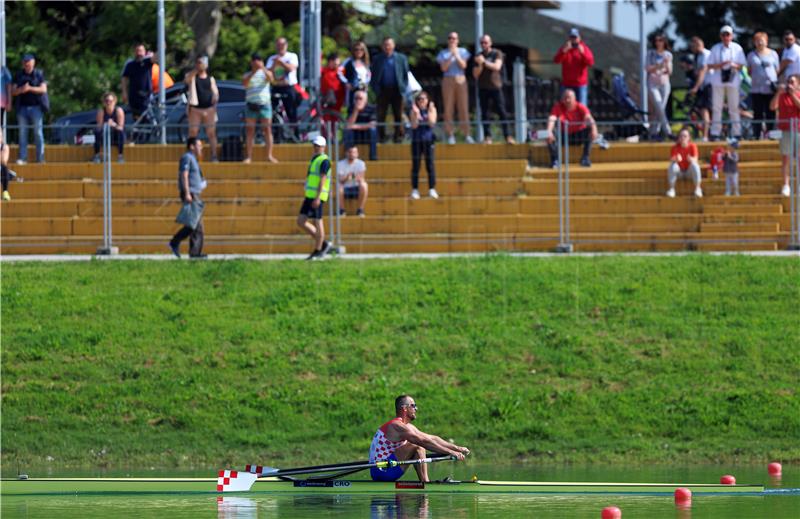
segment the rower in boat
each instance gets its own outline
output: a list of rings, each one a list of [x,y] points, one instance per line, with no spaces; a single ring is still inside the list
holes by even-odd
[[[426,458],[426,449],[437,453],[454,456],[461,461],[470,452],[468,448],[456,445],[445,440],[438,436],[426,433],[421,431],[411,423],[417,418],[417,406],[413,398],[408,395],[401,395],[395,399],[395,411],[396,417],[382,425],[375,433],[370,449],[369,458],[370,463],[389,460],[400,461]],[[372,479],[376,481],[396,481],[402,477],[409,465],[401,465],[383,469],[374,467],[370,469]],[[415,469],[420,481],[429,482],[427,464],[415,464]]]

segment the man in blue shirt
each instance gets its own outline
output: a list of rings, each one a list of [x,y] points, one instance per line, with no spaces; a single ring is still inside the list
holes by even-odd
[[[48,85],[43,72],[36,67],[36,60],[34,54],[24,54],[22,62],[22,69],[16,74],[11,95],[16,97],[17,119],[19,126],[19,156],[16,164],[27,164],[28,130],[33,128],[36,151],[36,158],[39,163],[44,163],[44,149],[43,118],[46,110],[45,99],[48,89]]]
[[[403,104],[403,98],[407,85],[409,69],[408,60],[404,54],[395,51],[395,43],[391,36],[383,39],[382,52],[374,57],[371,67],[372,77],[370,84],[377,97],[377,117],[380,124],[379,129],[380,140],[385,140],[385,122],[388,108],[391,107],[394,121],[394,142],[401,142],[404,133],[402,124]]]
[[[147,52],[146,46],[142,43],[136,45],[134,49],[135,53],[134,58],[127,61],[123,69],[121,81],[122,102],[129,105],[134,117],[137,118],[147,110],[153,90],[152,83],[152,52]]]
[[[198,159],[202,154],[203,142],[195,137],[188,137],[187,142],[187,152],[180,158],[178,178],[178,185],[181,201],[185,204],[194,204],[201,203],[200,194],[206,187],[206,182],[203,177],[199,164]],[[203,259],[207,257],[202,251],[204,235],[202,215],[194,228],[185,224],[173,237],[169,244],[170,249],[175,256],[180,258],[180,243],[188,237],[190,241],[190,258]]]

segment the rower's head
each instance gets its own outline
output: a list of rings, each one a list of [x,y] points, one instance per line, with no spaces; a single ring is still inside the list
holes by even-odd
[[[412,421],[416,418],[417,406],[413,397],[406,395],[401,395],[395,399],[395,411],[397,416],[408,422]]]

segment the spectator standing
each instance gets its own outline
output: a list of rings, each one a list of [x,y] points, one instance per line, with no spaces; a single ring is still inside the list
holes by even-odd
[[[195,62],[195,68],[186,74],[184,81],[188,89],[188,105],[189,137],[198,137],[201,123],[203,125],[211,148],[211,162],[217,162],[217,146],[216,125],[217,113],[216,109],[219,98],[219,91],[214,77],[208,73],[209,60],[207,56],[199,56]]]
[[[323,109],[322,121],[334,123],[339,121],[342,107],[344,106],[346,90],[345,88],[346,80],[343,74],[343,70],[340,66],[339,56],[335,53],[330,53],[327,57],[326,66],[321,69],[320,80],[320,94],[322,101],[321,105]]]
[[[381,141],[385,141],[386,133],[385,122],[388,108],[391,107],[394,120],[394,142],[400,143],[404,133],[402,124],[404,96],[408,81],[409,66],[407,58],[404,54],[395,51],[395,41],[390,37],[385,37],[382,43],[382,51],[375,56],[371,66],[372,78],[370,84],[377,97],[377,117],[380,124],[379,133]]]
[[[373,161],[377,160],[377,140],[378,140],[376,112],[374,105],[368,104],[368,97],[366,91],[362,90],[355,91],[354,102],[349,112],[346,124],[346,129],[344,135],[345,151],[356,144],[369,144],[370,149],[369,154],[369,160]]]
[[[134,57],[126,62],[123,68],[121,82],[122,102],[130,107],[134,118],[137,118],[146,111],[150,104],[153,91],[152,72],[153,60],[152,62],[153,53],[148,51],[143,43],[139,43],[134,48]]]
[[[574,90],[578,100],[583,106],[588,106],[588,68],[594,65],[594,57],[592,51],[582,40],[578,29],[573,27],[569,33],[569,37],[565,45],[558,50],[554,58],[554,63],[560,63],[562,67],[562,75],[561,94],[567,89]]]
[[[12,200],[8,190],[10,180],[14,177],[8,167],[9,153],[9,148],[5,141],[2,127],[0,125],[0,181],[2,185],[2,200],[7,201]]]
[[[299,66],[299,59],[296,53],[288,51],[288,43],[287,39],[283,37],[278,37],[275,44],[277,52],[269,57],[266,63],[266,69],[272,73],[272,93],[281,97],[290,123],[295,123],[297,120],[297,105],[295,92],[294,88],[297,83],[297,69]],[[272,102],[273,109],[278,105],[278,97],[273,95]],[[295,133],[291,129],[290,133]]]
[[[665,36],[659,33],[653,39],[653,48],[649,50],[646,59],[647,83],[649,95],[652,102],[653,123],[651,129],[651,137],[660,138],[667,136],[670,140],[674,140],[666,110],[671,90],[670,78],[673,70],[673,57],[670,51],[669,44]]]
[[[201,171],[198,160],[202,156],[203,142],[195,137],[188,137],[187,142],[187,151],[179,160],[178,187],[181,201],[185,204],[192,204],[199,207],[198,211],[202,211],[203,205],[200,196],[201,192],[206,188],[206,182]],[[176,257],[180,258],[180,243],[188,237],[190,241],[190,258],[202,259],[207,257],[202,251],[204,240],[204,229],[201,215],[194,227],[185,224],[173,237],[169,243],[169,248]]]
[[[264,136],[268,162],[276,163],[279,161],[273,156],[273,137],[271,124],[272,114],[270,83],[273,77],[273,73],[265,67],[262,56],[258,53],[253,53],[250,62],[251,70],[244,74],[242,82],[247,91],[245,97],[246,103],[245,112],[246,134],[246,155],[243,163],[251,163],[256,130],[256,126],[260,120]]]
[[[725,196],[732,196],[730,195],[740,196],[739,187],[739,173],[738,168],[739,156],[738,154],[739,142],[735,140],[730,140],[727,148],[722,158],[723,160],[723,170],[725,175],[726,185]]]
[[[412,186],[411,199],[416,200],[420,199],[418,188],[421,157],[425,154],[425,162],[428,175],[429,191],[429,197],[438,200],[439,196],[435,188],[436,184],[436,177],[434,159],[435,136],[433,130],[437,120],[437,109],[426,92],[422,91],[417,96],[411,110],[410,123],[412,130],[412,165],[411,180]]]
[[[769,110],[769,103],[776,90],[778,81],[778,72],[780,61],[777,52],[768,47],[768,35],[764,32],[758,32],[753,36],[754,49],[747,55],[747,63],[751,78],[751,88],[750,92],[753,108],[753,117],[758,127],[757,138],[764,138],[764,133],[772,130],[774,115],[774,111]],[[762,129],[762,120],[765,125]]]
[[[105,124],[109,125],[112,144],[116,143],[118,150],[117,162],[124,163],[125,123],[125,117],[124,110],[117,105],[117,98],[115,94],[111,92],[106,92],[102,98],[102,105],[96,114],[96,126],[94,132],[94,155],[92,162],[99,163],[102,159],[99,151],[103,141],[103,128]]]
[[[6,66],[2,66],[0,73],[0,120],[3,120],[3,115],[11,109],[12,105],[12,89],[13,79],[9,70]]]
[[[711,79],[712,89],[712,115],[711,140],[719,140],[722,129],[722,116],[723,106],[727,100],[728,113],[732,123],[731,136],[737,139],[741,137],[740,111],[739,106],[740,99],[741,69],[747,64],[746,57],[742,48],[739,44],[733,41],[733,30],[728,24],[720,29],[721,42],[713,46],[707,64],[710,69],[718,71]]]
[[[490,101],[494,106],[494,110],[500,119],[502,132],[507,143],[514,145],[515,141],[511,135],[507,121],[508,117],[505,107],[505,102],[503,92],[503,79],[502,70],[504,65],[505,55],[498,49],[492,48],[492,38],[486,33],[480,39],[481,52],[475,56],[475,66],[472,73],[478,84],[478,97],[484,129],[484,143],[491,144],[492,141],[489,120]]]
[[[34,54],[24,54],[22,61],[22,69],[16,74],[11,95],[17,98],[17,120],[20,127],[19,144],[19,156],[16,164],[23,164],[27,163],[28,130],[33,128],[37,162],[44,163],[44,152],[43,117],[46,110],[46,99],[48,87],[43,71],[37,68]]]
[[[710,113],[712,105],[711,102],[712,79],[718,71],[709,69],[708,64],[708,59],[710,55],[710,51],[705,48],[703,40],[697,36],[693,36],[690,42],[690,48],[694,66],[695,78],[689,92],[693,96],[695,96],[694,105],[700,112],[701,117],[703,121],[703,141],[708,141],[711,121]]]
[[[692,142],[688,129],[684,128],[679,132],[677,144],[673,145],[670,152],[671,162],[668,168],[668,180],[669,188],[665,195],[670,198],[675,198],[676,194],[675,188],[676,182],[679,177],[683,178],[690,177],[694,182],[695,187],[694,196],[701,199],[703,195],[701,187],[701,172],[698,160],[699,156],[696,144]]]
[[[784,32],[784,43],[785,47],[782,52],[779,73],[779,77],[787,81],[789,76],[800,74],[800,45],[797,43],[795,35],[791,29]]]
[[[340,161],[337,166],[339,207],[339,215],[347,215],[342,202],[346,199],[358,199],[358,207],[356,215],[360,217],[365,217],[365,205],[368,194],[368,185],[365,179],[366,165],[363,160],[359,159],[357,146],[351,145],[346,151],[346,158]]]
[[[782,155],[782,170],[784,183],[781,193],[787,197],[791,195],[790,178],[790,165],[792,152],[800,150],[800,73],[788,77],[787,82],[779,86],[770,103],[770,109],[777,112],[778,127],[782,132],[780,143],[780,151]],[[791,131],[794,124],[794,132]]]
[[[351,56],[344,62],[343,66],[346,83],[346,101],[348,110],[352,109],[355,93],[360,90],[366,91],[370,83],[372,73],[370,69],[370,58],[368,53],[366,44],[362,41],[358,41],[351,47]]]
[[[442,87],[442,93],[444,108],[444,127],[448,144],[456,144],[453,126],[455,110],[458,114],[458,124],[468,143],[474,143],[469,126],[468,87],[465,72],[471,53],[466,49],[459,46],[459,38],[457,32],[452,32],[448,34],[448,47],[440,51],[437,56],[437,61],[443,74]]]
[[[309,234],[314,242],[315,250],[305,259],[310,260],[322,259],[331,249],[331,243],[325,240],[325,236],[323,223],[324,205],[329,198],[331,165],[329,157],[325,153],[326,139],[320,135],[312,139],[313,153],[309,166],[304,191],[305,197],[298,216],[297,223],[301,230]]]
[[[568,145],[583,144],[583,151],[580,163],[585,167],[591,167],[590,154],[592,141],[598,137],[597,126],[587,106],[577,101],[575,92],[568,88],[563,94],[560,101],[555,104],[548,119],[546,130],[548,134],[547,138],[552,168],[559,168],[558,155],[558,145],[554,130],[556,122],[568,122]]]
[[[160,68],[156,54],[153,54],[152,59],[151,57],[153,63],[151,68],[151,72],[152,90],[154,94],[158,94],[159,90]],[[164,75],[164,79],[165,89],[168,89],[174,85],[174,80],[167,71],[165,68]]]

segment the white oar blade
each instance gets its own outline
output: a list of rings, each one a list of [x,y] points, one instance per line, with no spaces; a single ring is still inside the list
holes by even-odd
[[[256,474],[245,472],[229,470],[220,470],[218,474],[217,492],[248,492],[258,477]]]
[[[280,471],[279,469],[273,467],[247,464],[244,471],[255,474],[261,477],[273,475]]]

